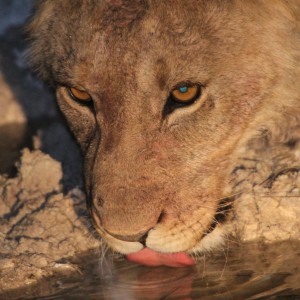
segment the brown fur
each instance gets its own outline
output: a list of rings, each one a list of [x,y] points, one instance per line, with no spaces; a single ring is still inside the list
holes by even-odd
[[[43,0],[40,4],[29,28],[31,39],[31,61],[41,76],[56,87],[59,104],[85,155],[85,174],[87,190],[90,198],[89,206],[99,232],[113,248],[123,253],[133,252],[143,248],[138,239],[148,234],[144,242],[148,247],[161,252],[202,251],[214,247],[220,240],[222,233],[222,224],[215,224],[223,213],[225,190],[239,153],[245,145],[258,145],[258,141],[267,137],[265,148],[299,139],[300,111],[300,5],[298,0],[165,0],[132,1],[126,0],[103,1],[91,0]],[[170,91],[176,84],[184,81],[198,82],[202,87],[202,97],[192,105],[176,109],[167,115],[162,114]],[[68,96],[64,86],[75,86],[88,92],[93,97],[93,108],[79,104]]]

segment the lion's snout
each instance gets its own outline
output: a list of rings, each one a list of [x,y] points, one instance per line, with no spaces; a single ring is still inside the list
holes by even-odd
[[[155,191],[157,189],[153,187],[146,188],[142,186],[127,188],[117,188],[113,186],[106,191],[106,196],[96,196],[92,203],[92,216],[96,225],[111,236],[122,241],[133,242],[138,241],[144,243],[145,240],[149,231],[157,226],[163,219],[164,214],[163,211],[164,207],[163,202]],[[103,193],[105,189],[99,190]]]
[[[215,177],[210,177],[206,174],[199,174],[196,169],[192,171],[182,165],[179,155],[173,161],[174,155],[167,156],[162,164],[160,160],[151,156],[144,158],[147,151],[139,146],[131,147],[131,151],[122,151],[121,144],[111,153],[106,153],[103,147],[99,147],[93,167],[86,170],[89,176],[90,202],[90,209],[96,229],[108,244],[112,248],[124,254],[135,252],[145,247],[157,252],[169,253],[190,251],[207,235],[216,213],[219,190],[215,188]],[[187,188],[196,182],[194,189]],[[207,193],[207,188],[211,188],[210,193]],[[169,153],[161,150],[163,154]]]

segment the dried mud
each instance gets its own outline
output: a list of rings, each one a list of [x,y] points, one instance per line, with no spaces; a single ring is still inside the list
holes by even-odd
[[[63,194],[61,185],[62,173],[61,164],[40,151],[30,151],[25,149],[22,156],[17,177],[13,178],[0,177],[0,225],[1,229],[0,236],[0,292],[28,285],[61,270],[72,270],[73,266],[66,263],[60,263],[65,259],[73,257],[79,254],[92,249],[99,249],[100,243],[92,234],[90,230],[90,225],[86,214],[84,193],[79,189],[73,189],[67,195]]]

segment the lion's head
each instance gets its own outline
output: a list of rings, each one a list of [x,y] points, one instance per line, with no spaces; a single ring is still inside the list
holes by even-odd
[[[85,157],[85,177],[89,208],[97,230],[112,248],[124,254],[136,252],[146,247],[157,252],[169,253],[203,251],[213,248],[221,242],[223,234],[222,226],[230,203],[226,199],[225,189],[234,166],[235,152],[251,134],[264,132],[281,120],[282,113],[286,113],[300,101],[290,91],[295,86],[292,82],[299,72],[299,17],[299,5],[297,1],[270,0],[262,1],[246,0],[211,1],[201,0],[147,0],[83,1],[45,0],[40,3],[30,25],[32,62],[40,74],[56,88],[58,103],[80,145]]]

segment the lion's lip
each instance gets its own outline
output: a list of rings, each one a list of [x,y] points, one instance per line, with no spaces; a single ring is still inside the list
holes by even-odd
[[[195,261],[192,257],[187,254],[183,252],[175,253],[159,253],[152,250],[148,248],[144,248],[144,249],[138,252],[129,254],[126,256],[129,261],[140,264],[148,266],[159,266],[182,267],[191,266],[195,265]]]

